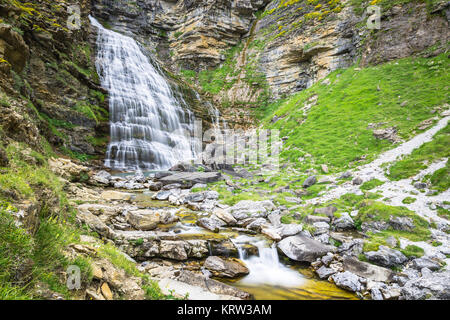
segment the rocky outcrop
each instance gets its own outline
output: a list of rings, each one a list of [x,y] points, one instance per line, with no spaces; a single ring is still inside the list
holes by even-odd
[[[53,146],[61,148],[66,154],[95,155],[103,154],[108,132],[107,122],[108,118],[107,103],[105,99],[105,92],[100,86],[94,63],[94,50],[93,35],[88,18],[90,11],[90,1],[86,0],[81,1],[67,0],[59,2],[59,6],[54,7],[51,2],[33,1],[9,1],[1,3],[0,18],[0,67],[3,71],[3,75],[0,79],[0,87],[7,92],[11,100],[22,105],[19,112],[20,118],[12,112],[2,112],[2,114],[10,113],[9,118],[2,119],[17,128],[24,128],[30,121],[38,130],[32,133],[22,132],[21,137],[30,137],[30,145],[42,135]],[[80,7],[81,19],[79,28],[68,28],[69,15],[68,8],[73,5]],[[10,137],[16,140],[19,135],[5,131]],[[33,148],[38,149],[39,143],[34,143]]]

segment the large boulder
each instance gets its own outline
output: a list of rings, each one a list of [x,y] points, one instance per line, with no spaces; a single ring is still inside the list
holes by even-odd
[[[341,215],[339,218],[334,220],[333,223],[333,227],[338,231],[342,231],[351,230],[355,228],[355,225],[353,220],[348,213],[345,212],[341,214]]]
[[[380,246],[378,251],[374,251],[366,252],[365,256],[368,260],[368,261],[381,266],[388,267],[392,267],[400,265],[406,262],[408,259],[404,254],[399,251],[389,248],[385,246]]]
[[[440,269],[441,268],[441,264],[427,257],[421,257],[423,258],[418,258],[413,260],[412,263],[411,262],[413,268],[417,270],[421,270],[424,268],[428,268],[429,270],[436,271]]]
[[[403,299],[410,300],[438,299],[445,300],[450,300],[450,271],[447,271],[439,273],[429,273],[420,277],[409,280],[402,288],[402,295]]]
[[[155,210],[149,210],[137,210],[128,212],[127,217],[127,221],[136,229],[144,231],[154,230],[160,224],[169,224],[175,222],[178,218],[171,213],[171,212]]]
[[[350,256],[345,256],[343,262],[343,267],[345,271],[348,271],[361,277],[369,279],[374,281],[381,282],[387,282],[392,280],[394,273],[389,269],[377,266],[366,262],[360,261]]]
[[[346,271],[344,272],[337,273],[331,276],[334,282],[338,287],[354,292],[358,292],[363,291],[364,287],[361,283],[359,277],[351,272]]]
[[[105,171],[101,171],[97,173],[90,179],[95,183],[96,183],[104,185],[109,185],[111,178],[111,174]]]
[[[336,249],[333,247],[322,243],[306,236],[301,234],[294,236],[288,237],[278,243],[278,248],[287,256],[291,259],[296,261],[307,262],[314,262],[318,258],[320,258],[325,255],[329,252],[334,252]]]
[[[263,201],[259,201],[243,200],[238,203],[232,207],[228,209],[228,212],[232,214],[235,219],[240,220],[246,219],[251,217],[254,218],[266,218],[271,211],[275,209],[275,206],[272,201],[268,200]]]
[[[244,265],[237,259],[225,259],[215,256],[209,256],[204,263],[204,267],[210,271],[211,271],[214,276],[224,278],[235,278],[244,276],[250,273],[249,272],[248,268]]]
[[[305,188],[305,189],[310,187],[317,183],[317,177],[315,176],[310,176],[312,177],[308,177],[304,182],[302,186]]]

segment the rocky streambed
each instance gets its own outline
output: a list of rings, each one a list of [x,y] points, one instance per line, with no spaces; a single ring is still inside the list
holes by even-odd
[[[318,242],[310,251],[308,258],[302,262],[289,259],[277,245],[277,240],[286,239],[293,236],[303,237],[301,225],[281,225],[280,212],[271,201],[242,201],[233,206],[224,205],[219,200],[219,194],[214,191],[191,192],[206,186],[205,183],[224,179],[220,173],[158,173],[147,176],[141,175],[121,177],[102,171],[92,176],[88,185],[71,185],[72,200],[82,204],[78,204],[78,219],[117,247],[138,265],[139,269],[158,281],[163,292],[183,298],[200,299],[356,299],[354,294],[318,278],[310,268],[307,262],[327,251],[328,247]]]

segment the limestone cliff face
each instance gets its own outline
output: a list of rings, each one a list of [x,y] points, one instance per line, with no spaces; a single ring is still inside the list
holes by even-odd
[[[432,54],[442,52],[448,41],[449,5],[447,1],[436,1],[430,6],[414,0],[395,7],[387,2],[379,4],[382,8],[381,30],[368,30],[366,22],[368,17],[366,11],[369,1],[332,0],[297,1],[275,0],[191,0],[170,1],[152,0],[131,2],[123,0],[119,1],[95,0],[93,12],[115,27],[133,33],[149,46],[167,69],[185,78],[186,70],[195,71],[188,78],[200,92],[209,97],[232,123],[241,124],[251,122],[252,108],[260,108],[269,101],[303,90],[325,77],[334,70],[347,67],[359,61],[362,67],[416,54],[434,46]],[[217,82],[221,89],[208,90],[207,82],[218,80],[213,71],[221,69],[217,76],[224,78]],[[227,59],[227,55],[234,48],[232,59]]]
[[[92,49],[95,37],[88,21],[88,16],[91,10],[90,1],[86,0],[80,1],[69,0],[56,3],[37,1],[17,1],[5,0],[0,3],[0,86],[4,103],[1,107],[3,116],[0,120],[5,135],[15,140],[27,143],[33,142],[32,147],[38,149],[42,147],[41,135],[61,151],[71,156],[103,155],[108,132],[108,114],[104,91],[99,85],[94,63],[94,53]],[[81,15],[80,28],[71,29],[68,25],[71,5],[79,6]]]

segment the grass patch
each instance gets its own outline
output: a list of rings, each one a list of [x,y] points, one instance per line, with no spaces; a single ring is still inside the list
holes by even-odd
[[[363,190],[371,190],[375,188],[384,184],[385,183],[377,179],[373,179],[371,180],[366,182],[361,185],[360,189]]]
[[[390,167],[388,173],[386,174],[389,179],[396,181],[403,179],[409,178],[418,174],[423,170],[427,168],[430,163],[441,158],[450,157],[450,150],[448,147],[450,144],[450,125],[448,125],[436,134],[433,140],[424,144],[419,148],[415,149],[412,153],[403,159],[393,163]],[[432,178],[437,188],[441,189],[447,187],[448,189],[449,179],[445,174],[449,170],[447,162],[446,169],[435,173],[430,179]]]

